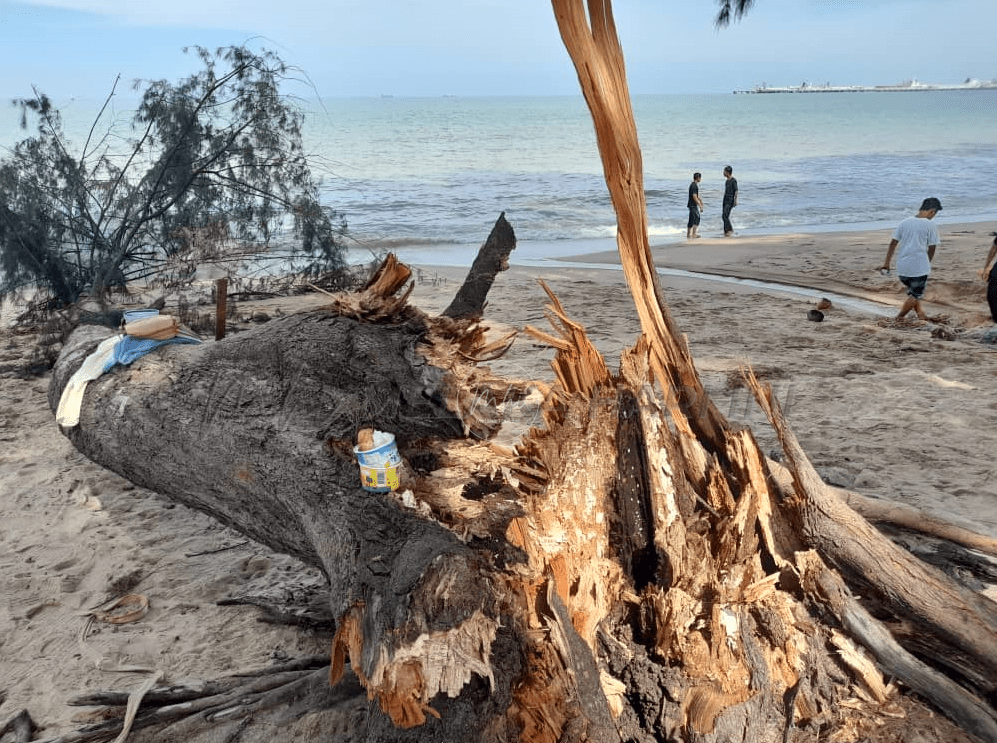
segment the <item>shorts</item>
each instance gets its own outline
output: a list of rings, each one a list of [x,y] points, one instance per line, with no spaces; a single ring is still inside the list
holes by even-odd
[[[689,216],[688,223],[687,227],[691,228],[691,227],[700,225],[701,219],[700,212],[698,207],[689,207]]]
[[[927,282],[929,276],[926,275],[915,277],[897,276],[901,282],[907,289],[907,295],[919,300],[923,297]]]

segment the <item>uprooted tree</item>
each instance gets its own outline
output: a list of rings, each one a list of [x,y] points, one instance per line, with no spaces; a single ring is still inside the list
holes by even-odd
[[[272,53],[236,46],[213,52],[193,48],[204,69],[174,84],[163,80],[147,83],[127,131],[115,117],[113,89],[81,145],[71,141],[51,100],[41,92],[20,102],[23,128],[34,122],[36,133],[17,144],[0,164],[0,295],[27,287],[39,288],[59,306],[75,302],[84,293],[100,299],[105,291],[133,281],[156,281],[167,286],[186,284],[197,266],[225,258],[268,255],[271,259],[294,260],[299,270],[318,272],[343,266],[342,218],[319,204],[318,183],[302,144],[303,111],[281,88],[296,72]]]
[[[189,736],[209,723],[198,711],[241,708],[246,716],[291,699],[296,713],[346,707],[361,694],[377,702],[325,736],[331,740],[575,741],[652,740],[776,742],[830,737],[851,729],[852,739],[876,737],[860,723],[875,719],[894,679],[929,701],[973,737],[997,742],[997,606],[888,541],[817,476],[766,387],[745,370],[745,377],[782,441],[785,467],[763,456],[750,430],[731,426],[713,405],[662,297],[648,247],[641,157],[609,1],[554,0],[555,15],[594,119],[606,179],[618,217],[618,247],[644,332],[614,374],[551,291],[547,314],[553,329],[526,331],[556,348],[555,379],[541,406],[542,421],[511,450],[489,442],[502,421],[496,402],[526,394],[529,383],[497,378],[480,363],[501,353],[511,339],[489,339],[481,313],[488,281],[480,281],[446,317],[430,317],[406,304],[409,270],[389,259],[363,291],[332,297],[326,310],[291,316],[219,342],[167,348],[89,383],[78,426],[65,432],[82,453],[136,483],[206,512],[232,527],[325,572],[336,629],[327,667],[276,669],[271,680],[217,687],[209,700],[140,709],[134,724],[168,725],[163,741]],[[364,426],[394,432],[406,466],[400,490],[379,495],[360,488],[351,447]],[[78,330],[57,365],[49,395],[54,408],[69,377],[108,330]],[[492,236],[508,250],[511,231],[501,218]],[[150,692],[149,699],[179,700],[166,689]]]

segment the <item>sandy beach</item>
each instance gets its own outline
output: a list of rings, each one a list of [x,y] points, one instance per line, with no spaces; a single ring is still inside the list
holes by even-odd
[[[864,494],[892,499],[997,538],[997,334],[986,305],[984,280],[978,277],[997,223],[940,224],[941,241],[925,299],[930,322],[892,319],[904,296],[896,276],[879,274],[890,231],[706,238],[653,248],[665,300],[687,338],[707,389],[730,420],[750,426],[766,452],[778,448],[765,420],[738,380],[737,369],[747,363],[771,383],[796,435],[825,479]],[[257,608],[217,605],[218,600],[318,578],[316,572],[226,529],[208,517],[138,488],[83,458],[59,432],[46,400],[49,374],[26,375],[39,336],[2,331],[0,345],[0,592],[0,722],[26,708],[48,738],[78,728],[84,708],[66,706],[72,696],[99,689],[131,690],[156,669],[165,682],[215,678],[236,670],[263,667],[278,659],[328,652],[328,634],[259,622]],[[495,333],[530,325],[547,330],[541,277],[614,366],[639,333],[639,323],[615,253],[581,256],[540,268],[513,267],[497,277],[484,317]],[[448,305],[467,270],[416,265],[413,302],[432,314]],[[507,357],[489,366],[511,376],[551,380],[551,350],[521,335]],[[128,592],[146,596],[150,609],[139,621],[117,625],[90,621],[93,609]],[[305,296],[238,305],[241,318],[261,310],[273,317],[326,303],[327,297]],[[820,323],[807,318],[822,298],[831,300]],[[711,280],[693,273],[741,279]]]

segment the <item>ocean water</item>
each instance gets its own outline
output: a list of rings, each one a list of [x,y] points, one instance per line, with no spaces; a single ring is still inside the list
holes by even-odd
[[[685,240],[687,188],[694,170],[704,173],[699,189],[706,205],[701,234],[721,235],[722,168],[731,164],[741,192],[732,220],[739,234],[881,228],[887,230],[916,210],[924,196],[938,196],[944,207],[938,223],[993,219],[997,214],[997,125],[997,91],[939,91],[935,92],[636,96],[633,102],[643,160],[651,245]],[[467,265],[502,211],[516,232],[518,245],[511,262],[534,264],[548,259],[615,247],[615,218],[603,176],[590,115],[581,96],[549,98],[334,99],[309,115],[308,142],[323,159],[325,200],[346,215],[355,254],[391,249],[412,263]]]
[[[732,218],[738,234],[881,228],[885,231],[916,210],[924,196],[936,196],[944,203],[939,223],[994,219],[997,213],[997,127],[997,91],[937,91],[933,92],[635,96],[633,102],[643,160],[651,245],[685,240],[687,187],[695,170],[703,173],[700,191],[705,203],[701,235],[721,235],[722,167],[732,165],[741,194]],[[518,237],[511,262],[525,264],[615,247],[615,218],[603,176],[591,118],[581,95],[560,97],[468,97],[331,99],[306,102],[306,143],[322,182],[323,201],[347,217],[351,257],[361,261],[390,249],[412,264],[468,265],[503,211]],[[68,130],[90,122],[87,105],[78,102],[64,110]],[[0,145],[15,140],[12,112],[0,132]]]

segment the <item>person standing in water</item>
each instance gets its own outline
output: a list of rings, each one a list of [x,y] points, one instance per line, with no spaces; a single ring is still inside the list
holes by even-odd
[[[738,185],[736,180],[732,174],[732,167],[728,165],[723,169],[723,174],[726,180],[722,206],[722,218],[725,237],[733,236],[734,232],[730,217],[731,210],[738,204]]]
[[[701,214],[703,207],[703,203],[699,194],[699,183],[701,180],[701,173],[695,172],[688,190],[688,203],[689,215],[687,227],[687,239],[698,238],[698,227],[701,221]]]

